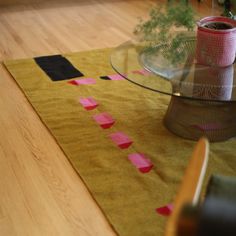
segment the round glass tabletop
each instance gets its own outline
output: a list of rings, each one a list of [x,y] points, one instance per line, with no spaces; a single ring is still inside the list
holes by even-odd
[[[161,44],[156,46],[148,47],[136,42],[130,41],[124,43],[113,50],[111,56],[111,64],[115,71],[131,82],[148,89],[158,92],[174,96],[193,99],[216,101],[226,101],[224,102],[236,101],[236,63],[227,67],[216,67],[197,64],[195,58],[195,49],[196,41],[195,37],[187,37],[181,47],[174,51],[166,44]]]

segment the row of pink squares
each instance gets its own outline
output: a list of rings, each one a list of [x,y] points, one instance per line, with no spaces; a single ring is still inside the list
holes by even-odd
[[[149,159],[143,154],[135,153],[128,155],[128,158],[135,167],[139,169],[140,172],[145,173],[149,172],[152,169],[153,165]],[[125,134],[122,132],[117,132],[109,134],[109,136],[114,143],[120,148],[122,149],[126,149],[130,147],[131,146],[133,142],[130,137]],[[112,127],[115,123],[115,119],[108,113],[106,112],[102,112],[104,113],[97,114],[93,116],[93,118],[100,127],[104,129],[108,129]],[[80,102],[83,107],[87,110],[92,110],[96,108],[99,105],[95,99],[91,97],[87,97],[89,98],[80,98]]]
[[[80,85],[91,84],[95,84],[96,82],[96,80],[92,78],[84,78],[82,79],[72,80],[68,82],[68,83],[79,86]],[[147,71],[143,69],[144,70],[135,70],[131,72],[134,74],[145,76],[149,76],[150,74],[151,73]],[[110,80],[124,80],[124,77],[118,74],[113,74],[115,75],[111,75],[107,76]]]
[[[151,160],[147,158],[144,154],[140,153],[133,153],[128,155],[128,158],[133,165],[142,173],[148,173],[153,167]],[[124,149],[129,148],[133,142],[127,135],[122,132],[115,132],[108,135],[111,139],[119,148]],[[108,112],[104,112],[99,114],[94,115],[93,118],[100,127],[104,129],[108,129],[115,124],[115,120]],[[81,98],[80,97],[79,101],[83,107],[87,110],[92,110],[96,108],[99,104],[95,99],[91,97]],[[161,215],[168,216],[170,215],[173,209],[173,204],[168,204],[164,206],[157,208],[155,211]],[[92,84],[96,83],[96,80],[92,78],[83,78],[85,79],[74,80],[67,82],[74,85]],[[121,80],[124,78],[118,74],[107,76],[112,80]],[[132,72],[138,74],[147,75],[143,70],[137,71]]]

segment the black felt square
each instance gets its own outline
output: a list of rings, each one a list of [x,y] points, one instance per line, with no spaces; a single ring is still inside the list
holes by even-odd
[[[67,59],[60,55],[54,55],[52,56],[46,56],[34,58],[35,61],[44,72],[49,76],[51,80],[56,81],[66,80],[69,79],[83,76],[83,74],[70,63]]]
[[[106,80],[112,80],[107,76],[100,76],[101,79]]]

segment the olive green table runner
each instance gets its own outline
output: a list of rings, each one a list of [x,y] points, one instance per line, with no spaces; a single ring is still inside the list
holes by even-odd
[[[109,60],[111,49],[101,49],[91,51],[67,54],[63,56],[81,73],[81,77],[71,78],[67,80],[50,80],[50,73],[45,72],[34,59],[27,59],[6,61],[5,65],[24,93],[42,120],[56,140],[75,169],[84,181],[92,195],[117,233],[123,236],[163,235],[166,217],[157,213],[156,209],[172,202],[195,143],[178,137],[170,133],[163,125],[162,121],[170,98],[166,96],[144,89],[116,76],[114,71],[111,67]],[[211,144],[209,173],[213,172],[228,175],[236,175],[236,156],[234,150],[236,141],[232,139],[226,142]],[[146,160],[146,164],[153,167],[142,172],[131,160],[131,155],[139,155]],[[125,146],[119,145],[120,136],[113,140],[114,134],[122,134],[129,144]],[[87,103],[96,101],[97,105],[91,106],[88,110],[84,108],[81,102],[84,98]],[[111,119],[111,124],[104,128],[101,123],[106,119]]]

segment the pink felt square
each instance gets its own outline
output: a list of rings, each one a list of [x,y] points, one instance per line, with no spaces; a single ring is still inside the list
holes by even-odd
[[[107,129],[111,127],[115,122],[115,121],[111,115],[107,113],[103,112],[105,113],[97,114],[99,115],[94,115],[94,117],[93,117],[96,122],[104,129]]]
[[[133,142],[128,136],[121,132],[115,132],[117,133],[113,133],[109,135],[113,142],[122,149],[125,149],[129,147]]]
[[[78,85],[76,81],[77,80],[72,80],[67,83],[74,85]]]
[[[207,124],[202,124],[192,125],[192,127],[196,128],[202,131],[214,131],[223,129],[222,125],[219,123],[205,123]]]
[[[173,210],[173,204],[168,204],[166,205],[156,209],[156,212],[161,215],[163,216],[167,216],[171,215],[171,214]]]
[[[85,79],[80,79],[69,81],[68,83],[75,85],[78,85],[76,86],[80,85],[95,84],[96,82],[96,80],[92,78],[83,78]]]
[[[143,154],[137,153],[133,153],[128,156],[128,158],[135,167],[139,169],[140,172],[145,173],[149,172],[153,167],[153,165],[151,161]]]
[[[98,105],[98,104],[95,99],[91,98],[93,97],[90,97],[86,98],[82,98],[79,100],[83,107],[87,110],[91,110],[95,109]]]

